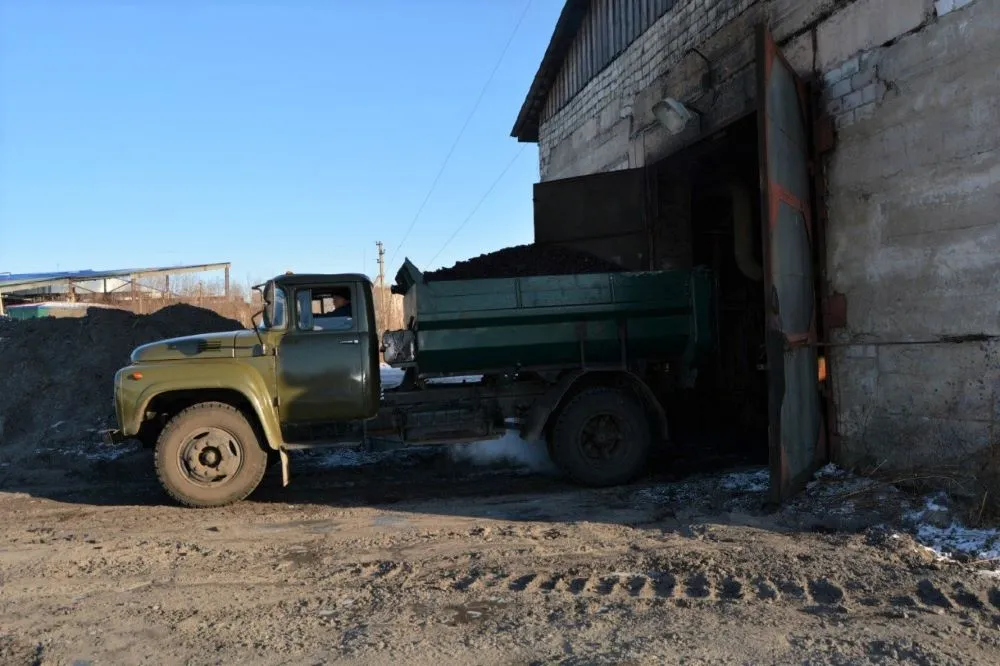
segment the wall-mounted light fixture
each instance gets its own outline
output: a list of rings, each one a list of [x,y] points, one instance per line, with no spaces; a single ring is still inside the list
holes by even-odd
[[[669,96],[658,102],[652,108],[653,114],[666,131],[672,135],[681,134],[692,119],[696,119],[700,122],[701,116],[708,113],[708,109],[689,108],[708,94],[711,93],[709,108],[715,103],[718,92],[714,86],[714,79],[710,60],[700,51],[694,47],[685,52],[684,57],[691,53],[695,54],[703,60],[706,66],[706,70],[701,77],[699,94],[694,99],[689,99],[686,105],[675,98]]]
[[[688,109],[684,104],[672,97],[667,97],[653,105],[652,110],[654,115],[667,132],[673,135],[681,134],[692,118],[696,118],[697,114]]]

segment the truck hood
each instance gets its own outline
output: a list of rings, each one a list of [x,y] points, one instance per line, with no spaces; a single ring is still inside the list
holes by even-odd
[[[130,359],[132,363],[155,361],[210,358],[232,358],[238,355],[249,355],[257,342],[256,335],[251,331],[246,330],[201,334],[160,340],[137,347],[132,353]]]

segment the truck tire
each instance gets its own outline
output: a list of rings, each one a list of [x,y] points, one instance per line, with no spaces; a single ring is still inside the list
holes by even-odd
[[[584,485],[596,487],[619,485],[631,481],[643,471],[649,454],[651,441],[650,429],[644,410],[631,396],[619,390],[607,388],[587,389],[573,397],[560,412],[552,432],[550,451],[554,462],[573,480]]]
[[[186,408],[171,419],[158,438],[155,451],[155,468],[161,484],[168,495],[183,505],[200,508],[224,506],[244,499],[258,486],[266,470],[268,458],[251,425],[239,410],[230,405],[217,402],[205,402]]]

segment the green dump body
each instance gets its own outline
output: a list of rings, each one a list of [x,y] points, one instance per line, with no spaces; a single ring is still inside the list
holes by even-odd
[[[682,363],[682,371],[697,365],[714,346],[713,276],[706,270],[631,272],[425,282],[421,273],[407,260],[397,275],[393,292],[404,294],[404,312],[415,337],[415,362],[421,374],[480,374],[517,369],[533,369],[602,364],[633,363],[638,360]]]

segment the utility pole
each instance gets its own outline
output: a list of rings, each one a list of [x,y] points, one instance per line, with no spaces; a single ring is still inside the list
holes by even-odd
[[[384,330],[389,326],[386,317],[387,297],[385,288],[384,259],[385,252],[383,241],[376,241],[377,251],[377,261],[379,269],[378,278],[378,303],[381,322],[380,323]],[[382,331],[378,331],[380,337]]]
[[[378,254],[377,260],[379,267],[379,287],[384,288],[384,255],[385,253],[383,241],[376,241],[376,243]]]

